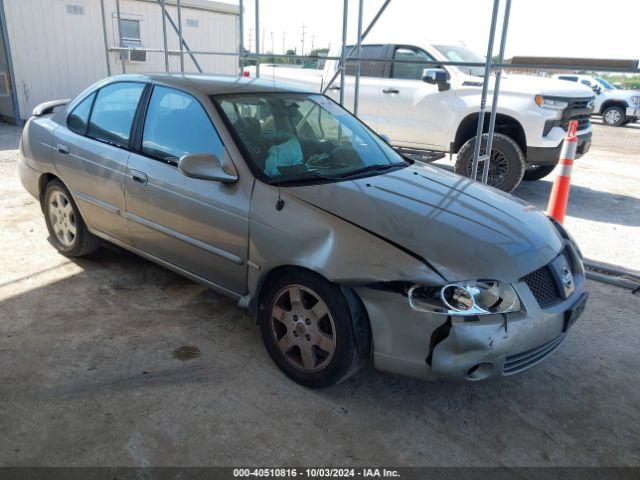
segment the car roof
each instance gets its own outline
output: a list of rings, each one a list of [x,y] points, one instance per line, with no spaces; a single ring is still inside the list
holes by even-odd
[[[119,81],[142,81],[162,84],[207,95],[211,95],[235,93],[266,93],[281,92],[304,93],[319,93],[313,91],[284,83],[247,77],[235,76],[220,76],[204,74],[146,73],[144,74],[127,74],[110,77],[108,83]]]

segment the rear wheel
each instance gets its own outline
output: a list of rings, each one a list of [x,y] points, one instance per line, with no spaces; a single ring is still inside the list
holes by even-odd
[[[525,171],[525,161],[524,156],[520,148],[514,140],[503,134],[494,134],[488,174],[488,184],[506,192],[510,192],[518,186],[522,179]],[[455,167],[455,172],[464,176],[471,177],[474,150],[476,139],[475,137],[466,142],[459,150]],[[479,161],[476,180],[481,180],[485,162]],[[484,133],[482,143],[486,143],[488,136]]]
[[[610,126],[621,126],[625,119],[625,113],[622,107],[615,105],[607,107],[602,114],[603,124]]]
[[[555,169],[555,165],[527,165],[523,178],[523,180],[528,181],[533,181],[541,179],[545,177],[551,173]]]
[[[258,312],[258,319],[264,343],[272,359],[283,372],[295,381],[311,388],[331,386],[344,380],[356,372],[362,364],[362,358],[355,338],[353,317],[349,305],[340,288],[316,274],[304,270],[290,269],[279,275],[264,288]]]
[[[64,185],[58,180],[52,180],[47,185],[42,200],[42,206],[48,231],[55,247],[62,255],[69,257],[78,257],[95,252],[100,246],[99,239],[89,232],[70,194]]]

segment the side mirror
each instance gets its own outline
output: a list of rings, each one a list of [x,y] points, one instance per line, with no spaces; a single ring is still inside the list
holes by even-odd
[[[238,179],[238,173],[232,165],[224,165],[216,155],[202,153],[200,154],[189,154],[181,157],[178,163],[178,167],[180,172],[187,177],[224,183],[235,183]]]
[[[596,94],[600,94],[602,90],[601,90],[600,86],[596,85],[594,85],[593,84],[592,89]]]
[[[423,70],[422,76],[422,80],[427,83],[432,84],[438,85],[438,91],[444,91],[450,89],[449,79],[449,75],[447,71],[441,68],[428,68]]]

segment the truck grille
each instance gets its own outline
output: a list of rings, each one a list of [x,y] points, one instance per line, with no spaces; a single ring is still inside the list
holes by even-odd
[[[533,366],[541,361],[554,351],[562,342],[567,334],[562,334],[557,337],[537,347],[518,354],[506,357],[503,369],[503,375],[509,375],[523,371]]]
[[[586,128],[590,125],[590,115],[586,114],[582,114],[568,119],[560,122],[559,124],[562,129],[568,131],[569,121],[574,120],[578,120],[578,131],[582,130]]]
[[[546,307],[560,300],[561,296],[550,270],[548,266],[545,266],[537,270],[528,274],[522,279],[527,285],[536,299],[540,307]]]
[[[568,128],[569,121],[574,120],[578,120],[578,131],[582,130],[590,126],[590,116],[593,110],[593,106],[589,107],[590,102],[594,99],[591,97],[582,98],[572,99],[568,101],[568,106],[564,111],[559,125],[566,131]]]

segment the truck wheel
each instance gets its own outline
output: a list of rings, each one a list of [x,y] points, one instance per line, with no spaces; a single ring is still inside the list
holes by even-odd
[[[618,127],[622,125],[625,120],[625,113],[621,106],[613,105],[608,107],[603,111],[602,116],[603,122],[605,125]]]
[[[520,184],[525,173],[525,158],[520,148],[514,140],[503,134],[494,134],[488,177],[488,185],[509,193]],[[474,150],[476,139],[475,137],[466,142],[459,150],[455,167],[455,172],[466,177],[471,177]],[[484,161],[478,163],[477,181],[481,181]],[[488,135],[483,134],[483,144],[487,141]]]
[[[265,285],[258,309],[258,321],[265,346],[275,364],[288,376],[296,382],[311,388],[328,387],[347,379],[356,372],[363,363],[363,359],[358,347],[354,326],[354,313],[339,287],[316,274],[305,270],[287,269]]]
[[[523,180],[528,181],[533,181],[541,179],[545,177],[551,173],[554,169],[556,165],[528,165],[525,170]]]
[[[58,180],[52,180],[46,186],[42,200],[42,206],[48,231],[55,247],[61,254],[67,257],[80,257],[94,252],[100,247],[100,239],[89,232],[72,197],[64,185]]]

